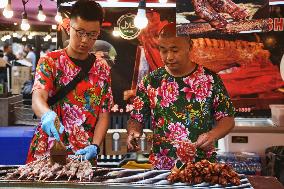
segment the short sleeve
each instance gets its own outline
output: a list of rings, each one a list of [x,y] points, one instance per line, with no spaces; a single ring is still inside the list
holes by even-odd
[[[224,117],[231,117],[235,115],[235,110],[229,96],[227,91],[221,79],[218,75],[216,75],[215,80],[215,84],[213,90],[214,96],[213,103],[214,117],[217,121]]]
[[[147,87],[149,87],[149,85],[150,81],[149,76],[145,76],[141,81],[138,86],[137,90],[136,95],[133,101],[133,109],[130,114],[131,118],[141,123],[144,123],[144,121],[150,118],[150,102],[149,98],[147,94]]]
[[[41,57],[38,63],[35,74],[35,78],[33,87],[32,91],[39,89],[43,89],[47,91],[49,94],[50,95],[54,89],[54,68],[55,64],[53,60],[53,59],[46,57]]]
[[[102,88],[102,94],[101,107],[101,111],[102,113],[106,112],[110,112],[111,110],[112,105],[113,107],[113,98],[111,86],[111,80],[109,76]]]

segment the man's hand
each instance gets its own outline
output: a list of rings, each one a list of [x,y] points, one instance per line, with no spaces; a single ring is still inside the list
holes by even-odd
[[[96,157],[98,153],[98,149],[97,145],[90,145],[88,146],[83,149],[78,150],[75,154],[76,155],[84,155],[85,160],[90,160]]]
[[[204,150],[211,150],[209,149],[214,148],[214,145],[217,139],[216,138],[212,132],[208,132],[200,135],[195,143],[197,148],[200,148]]]
[[[141,135],[141,133],[133,131],[129,133],[127,137],[127,144],[128,150],[133,151],[135,152],[139,150],[140,148],[138,144],[138,141]]]
[[[55,126],[57,119],[59,122],[59,119],[56,113],[55,112],[50,110],[50,111],[47,112],[43,114],[43,116],[41,118],[41,123],[42,123],[41,127],[44,132],[47,133],[48,136],[53,137],[58,141],[60,141],[60,139],[59,134],[60,133],[61,135],[62,131],[63,133],[64,127],[60,122],[60,125],[59,132],[58,134],[58,132]]]

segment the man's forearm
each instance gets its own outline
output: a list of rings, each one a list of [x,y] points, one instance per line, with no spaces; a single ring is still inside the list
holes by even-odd
[[[139,122],[131,118],[127,121],[127,133],[129,134],[133,132],[142,134],[142,131],[143,125]]]
[[[97,144],[99,147],[100,145],[104,139],[108,128],[109,122],[109,113],[107,112],[103,113],[100,113],[98,121],[95,128],[92,144]]]
[[[234,118],[235,117],[225,117],[217,121],[217,123],[216,127],[212,129],[209,133],[211,133],[214,137],[217,140],[224,137],[225,136],[233,129],[235,125]]]
[[[41,91],[41,92],[37,90],[33,92],[32,97],[32,108],[37,117],[41,118],[43,114],[49,111],[50,109],[50,108],[47,103],[47,94],[42,94],[43,91]],[[44,91],[44,92],[48,93],[45,91]]]

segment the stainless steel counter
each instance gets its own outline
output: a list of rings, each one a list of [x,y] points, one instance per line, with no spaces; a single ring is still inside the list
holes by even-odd
[[[284,144],[284,127],[279,127],[275,126],[271,120],[267,118],[235,118],[235,126],[231,132],[223,138],[218,141],[218,147],[220,151],[229,152],[255,152],[261,155],[265,155],[265,149],[272,146],[278,146]]]
[[[267,118],[235,118],[235,126],[231,133],[283,133],[284,135],[284,127],[278,127],[274,125],[271,119]]]

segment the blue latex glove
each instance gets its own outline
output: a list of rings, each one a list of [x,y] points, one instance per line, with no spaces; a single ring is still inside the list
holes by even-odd
[[[63,133],[64,127],[60,122],[60,126],[59,133],[56,128],[54,122],[55,124],[55,120],[57,116],[57,114],[55,112],[50,110],[50,111],[47,112],[41,117],[42,129],[48,136],[53,137],[58,141],[60,141],[60,140],[59,134],[60,132],[61,135],[62,131]]]
[[[96,157],[98,153],[98,147],[94,145],[90,145],[88,146],[83,149],[78,150],[75,154],[76,155],[85,155],[84,158],[85,156],[85,160],[90,160]]]

